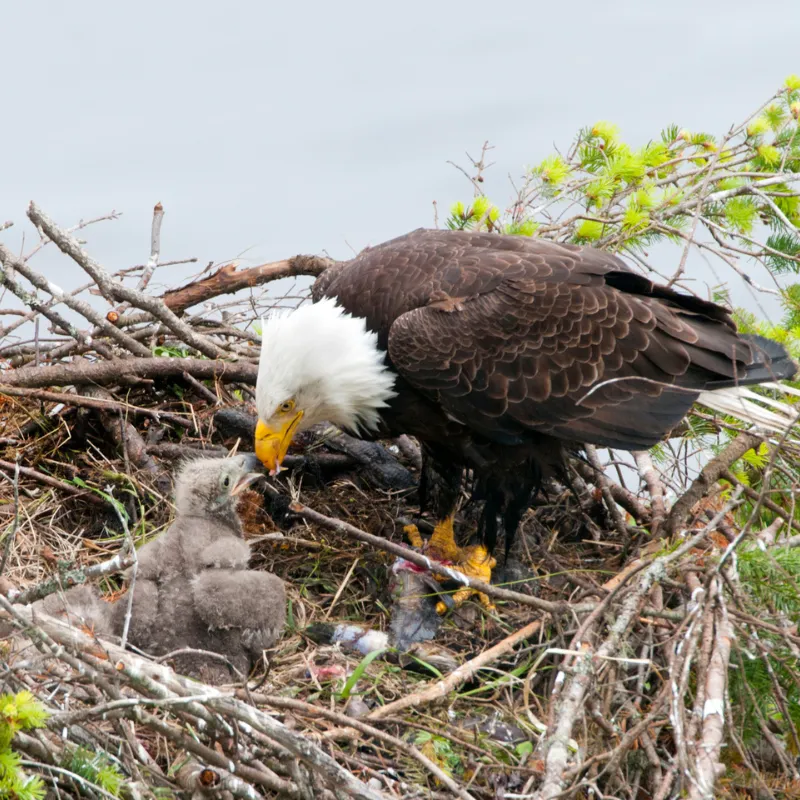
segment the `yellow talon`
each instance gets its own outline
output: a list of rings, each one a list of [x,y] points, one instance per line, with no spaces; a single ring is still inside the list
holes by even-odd
[[[486,583],[490,582],[492,568],[496,566],[496,561],[481,544],[460,548],[455,544],[454,518],[450,516],[436,525],[430,539],[426,543],[422,538],[416,525],[408,525],[404,527],[404,532],[413,546],[422,549],[428,555],[438,561],[448,561],[453,563],[455,569],[469,578],[474,578]],[[469,587],[462,587],[452,595],[453,607],[457,608],[472,595],[477,595],[479,602],[487,610],[492,612],[495,608],[487,595]],[[443,615],[448,609],[448,605],[442,601],[438,601],[436,608],[438,614]],[[441,583],[449,579],[447,575],[434,574],[434,578]]]
[[[477,544],[461,549],[461,561],[458,564],[458,570],[469,578],[474,578],[488,584],[491,579],[491,571],[496,565],[496,561],[488,552],[483,545]],[[462,603],[474,594],[478,595],[478,600],[486,610],[492,611],[496,608],[487,595],[469,587],[464,587],[455,592],[452,599],[455,607],[459,607]]]
[[[413,547],[419,548],[423,548],[423,539],[416,525],[412,524],[404,526],[403,530]]]

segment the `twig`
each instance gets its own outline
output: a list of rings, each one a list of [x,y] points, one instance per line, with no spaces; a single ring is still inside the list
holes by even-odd
[[[625,600],[611,627],[609,634],[600,647],[595,651],[589,642],[583,645],[583,654],[572,667],[571,676],[564,691],[555,726],[543,744],[546,752],[545,761],[545,776],[538,796],[545,800],[551,800],[560,795],[563,789],[563,774],[567,766],[568,754],[568,742],[594,674],[593,660],[610,657],[616,651],[621,640],[644,606],[651,588],[666,575],[666,566],[673,557],[669,556],[656,559],[643,573],[636,588]]]
[[[718,602],[715,617],[713,650],[706,674],[705,685],[705,700],[702,711],[702,735],[697,747],[696,765],[697,775],[697,782],[692,785],[689,795],[690,800],[713,800],[716,781],[725,768],[718,761],[724,733],[724,712],[727,681],[732,635],[730,624],[719,603],[721,587],[716,592]]]
[[[159,202],[154,206],[151,233],[151,245],[150,256],[141,276],[137,288],[140,291],[144,291],[147,287],[158,264],[161,249],[160,236],[164,213],[162,204]]]
[[[667,532],[671,535],[676,534],[684,524],[694,505],[703,497],[730,466],[749,450],[759,446],[763,439],[759,436],[743,432],[730,442],[722,452],[706,464],[692,484],[677,500],[673,506],[667,518],[666,524]]]
[[[215,405],[218,405],[222,402],[220,398],[186,371],[184,371],[182,375],[183,379],[200,395]]]
[[[544,620],[535,620],[471,660],[466,662],[452,672],[445,678],[430,684],[426,688],[412,693],[371,711],[365,718],[370,720],[384,718],[406,709],[433,702],[442,699],[455,690],[461,685],[475,676],[479,670],[493,663],[512,650],[518,644],[527,640],[539,632],[544,624]]]
[[[352,728],[367,736],[375,738],[388,744],[418,761],[436,778],[455,794],[463,800],[474,800],[473,796],[459,786],[452,778],[433,762],[425,756],[415,747],[407,742],[364,722],[324,708],[297,700],[251,693],[250,698],[254,702],[277,708],[283,708],[330,720],[340,725]],[[239,695],[243,700],[248,698],[246,694],[240,691]]]
[[[135,588],[138,571],[138,554],[128,524],[127,516],[122,509],[121,505],[118,501],[114,506],[115,513],[123,529],[124,537],[124,544],[121,558],[132,561],[128,574],[126,602],[127,606],[122,629],[120,648],[125,649],[127,642],[132,615]]]
[[[639,522],[646,522],[650,517],[650,513],[639,498],[627,489],[612,481],[607,481],[607,487],[613,500],[621,506]],[[578,474],[584,480],[593,484],[598,480],[596,470],[589,464],[579,459],[572,459],[571,463]]]
[[[15,257],[4,245],[0,244],[0,258],[6,267],[11,267],[18,272],[40,290],[46,291],[69,308],[80,314],[104,333],[114,340],[122,347],[135,355],[146,357],[152,355],[148,349],[115,326],[86,302],[66,292],[29,267],[25,262]],[[39,310],[44,315],[52,319],[53,311],[42,306]],[[84,344],[92,344],[92,336],[83,335]],[[72,325],[63,329],[70,331],[75,338],[79,339],[71,329]]]
[[[97,580],[104,577],[124,571],[134,563],[135,553],[120,551],[117,555],[103,562],[84,568],[73,569],[28,588],[21,592],[10,592],[9,599],[12,603],[23,605],[35,602],[57,591]]]
[[[52,488],[62,491],[73,496],[80,497],[92,504],[96,506],[105,507],[107,502],[92,492],[85,490],[51,477],[31,468],[19,466],[18,464],[9,462],[4,460],[0,460],[0,468],[14,474],[18,469],[20,474]]]
[[[44,614],[35,614],[31,608],[13,606],[0,594],[0,609],[18,620],[37,627],[28,629],[28,635],[45,646],[52,652],[62,651],[61,657],[74,663],[76,657],[107,677],[120,676],[155,697],[166,698],[179,696],[186,697],[186,711],[197,716],[215,728],[221,725],[229,737],[233,734],[232,727],[222,719],[236,719],[240,729],[247,733],[256,732],[277,743],[321,777],[330,787],[358,800],[387,800],[385,795],[372,789],[359,781],[313,743],[266,714],[231,697],[223,695],[217,690],[178,675],[168,667],[156,664],[126,651],[111,643],[104,643],[106,652],[101,659],[93,655],[94,641],[81,631]],[[198,689],[208,696],[202,704],[188,699],[199,694]],[[66,650],[74,652],[76,656],[71,656]]]
[[[0,395],[23,397],[66,405],[90,408],[102,411],[112,411],[123,412],[130,415],[148,417],[158,422],[164,420],[186,429],[194,427],[193,422],[185,417],[173,413],[131,405],[109,398],[91,397],[77,394],[53,392],[44,390],[8,386],[0,383]]]
[[[81,331],[47,304],[40,301],[38,297],[24,289],[13,277],[13,267],[10,268],[6,261],[7,256],[14,260],[13,254],[0,243],[0,259],[7,268],[0,271],[0,282],[24,303],[36,312],[41,314],[51,321],[57,328],[66,332],[82,344],[89,346],[93,344],[92,337],[85,332]],[[98,353],[111,357],[111,351],[95,341],[94,346]]]
[[[186,344],[212,359],[230,357],[228,353],[206,337],[195,332],[191,327],[181,320],[160,300],[113,280],[103,267],[84,251],[76,239],[60,228],[31,201],[28,211],[29,218],[38,227],[67,255],[77,263],[94,279],[108,300],[124,300],[139,308],[149,312],[168,327]]]
[[[666,509],[664,499],[664,488],[660,476],[655,467],[649,451],[638,451],[633,454],[639,471],[648,489],[651,499],[652,516],[651,521],[651,535],[657,535],[658,529],[666,517]]]
[[[0,560],[0,577],[4,573],[11,550],[15,540],[19,524],[19,470],[20,468],[18,455],[15,462],[15,469],[13,479],[14,509],[14,518],[11,529],[7,535],[7,539],[3,553],[2,560]]]
[[[623,541],[627,541],[629,537],[626,527],[625,520],[618,507],[612,495],[610,487],[610,482],[607,478],[604,472],[595,447],[591,445],[586,445],[585,450],[588,461],[595,471],[594,481],[599,487],[612,520],[617,531],[621,536]]]
[[[147,452],[145,442],[132,424],[126,421],[123,415],[123,408],[112,409],[108,408],[99,411],[100,420],[104,428],[115,445],[139,468],[155,476],[159,474],[160,470],[154,459]],[[113,403],[113,399],[106,390],[98,386],[87,386],[85,390],[90,396],[98,400]],[[167,479],[159,481],[162,491],[169,491],[169,481]]]

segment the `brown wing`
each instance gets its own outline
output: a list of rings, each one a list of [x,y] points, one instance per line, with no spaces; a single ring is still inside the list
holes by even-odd
[[[447,412],[475,430],[497,441],[512,443],[530,429],[572,440],[631,449],[653,445],[685,415],[698,392],[714,381],[735,379],[752,359],[750,345],[738,338],[727,312],[715,305],[656,286],[627,269],[621,260],[600,251],[517,237],[421,230],[367,252],[330,277],[322,292],[337,297],[350,312],[366,317],[370,326],[379,332],[395,368],[412,385],[441,404]]]

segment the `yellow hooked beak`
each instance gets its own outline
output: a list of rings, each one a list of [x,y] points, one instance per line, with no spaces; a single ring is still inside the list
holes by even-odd
[[[269,471],[270,475],[276,475],[280,470],[281,463],[285,457],[295,431],[303,416],[303,411],[299,411],[293,416],[289,417],[276,429],[271,428],[259,419],[256,427],[255,438],[255,454]]]

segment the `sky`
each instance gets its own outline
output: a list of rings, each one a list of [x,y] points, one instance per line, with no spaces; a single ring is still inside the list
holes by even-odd
[[[467,163],[465,151],[476,154],[486,139],[495,147],[486,190],[499,206],[511,199],[508,177],[548,155],[555,144],[566,147],[580,127],[602,118],[617,122],[629,143],[644,143],[668,123],[721,133],[764,101],[791,72],[800,72],[796,0],[673,2],[603,2],[540,3],[529,0],[438,2],[228,2],[144,0],[128,3],[41,0],[4,6],[0,70],[4,108],[0,155],[0,219],[17,223],[0,237],[15,248],[28,225],[24,208],[33,199],[62,226],[117,210],[122,218],[84,230],[88,249],[111,270],[143,262],[148,257],[151,208],[159,200],[166,210],[162,233],[162,260],[195,256],[203,264],[244,255],[244,264],[281,259],[297,253],[326,253],[338,259],[433,221],[433,200],[443,214],[453,201],[471,197],[468,181],[446,162]],[[77,268],[54,250],[37,258],[35,265],[67,288],[84,280]],[[161,278],[178,282],[186,273],[178,268]],[[769,32],[753,34],[767,20]]]

